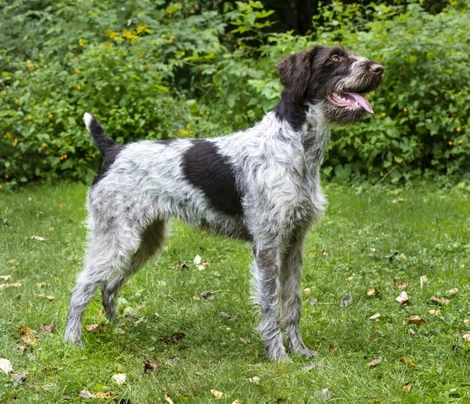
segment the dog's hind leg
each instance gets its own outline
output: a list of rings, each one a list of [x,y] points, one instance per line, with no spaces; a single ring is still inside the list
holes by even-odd
[[[119,291],[125,282],[153,256],[156,252],[162,248],[166,231],[166,222],[162,220],[155,220],[152,224],[147,227],[142,236],[139,248],[133,256],[131,261],[126,270],[118,274],[113,278],[102,285],[102,301],[106,317],[111,321],[117,320],[116,302],[116,298]]]
[[[302,259],[303,235],[294,237],[283,259],[280,275],[281,300],[282,304],[281,315],[281,324],[285,334],[288,348],[291,352],[310,357],[317,355],[317,353],[308,349],[304,344],[302,338],[299,325],[301,314],[301,303],[300,286],[302,270]]]

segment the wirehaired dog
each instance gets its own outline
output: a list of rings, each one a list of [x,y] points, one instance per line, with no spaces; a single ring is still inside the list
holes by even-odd
[[[89,213],[89,249],[85,267],[72,291],[65,338],[81,346],[81,316],[100,285],[106,318],[116,320],[116,295],[127,279],[163,246],[168,220],[173,217],[221,235],[251,242],[253,246],[252,283],[255,298],[260,307],[261,319],[259,330],[265,343],[267,356],[272,360],[283,360],[286,355],[281,330],[285,333],[287,347],[292,352],[310,357],[316,354],[304,345],[300,331],[301,302],[300,289],[303,241],[309,226],[323,215],[326,203],[320,184],[320,168],[331,125],[352,123],[373,111],[364,94],[373,90],[380,84],[384,68],[379,64],[339,47],[317,47],[289,56],[277,64],[284,90],[274,112],[267,113],[261,121],[252,128],[219,138],[163,141],[142,141],[121,146],[114,142],[91,114],[86,113],[84,119],[87,128],[104,158],[103,166],[89,190],[87,201]]]

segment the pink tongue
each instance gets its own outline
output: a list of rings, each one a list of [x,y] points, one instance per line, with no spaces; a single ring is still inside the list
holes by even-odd
[[[374,112],[368,100],[361,96],[360,94],[356,93],[348,92],[350,93],[345,93],[350,96],[366,111],[371,114],[374,114]]]

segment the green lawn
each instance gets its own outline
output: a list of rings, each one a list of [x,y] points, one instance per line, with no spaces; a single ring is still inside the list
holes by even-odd
[[[234,403],[315,403],[323,401],[353,403],[470,403],[470,337],[464,333],[470,330],[470,192],[462,188],[440,190],[434,185],[421,185],[411,189],[355,188],[331,184],[325,187],[330,204],[325,219],[310,233],[305,247],[302,327],[305,343],[320,353],[313,361],[294,356],[286,363],[269,363],[265,358],[263,345],[256,331],[257,315],[249,297],[250,245],[199,233],[175,221],[171,236],[160,258],[142,270],[122,289],[119,302],[121,321],[116,327],[105,322],[98,294],[84,315],[85,349],[80,350],[62,341],[70,291],[82,264],[86,232],[84,201],[87,187],[73,183],[54,186],[30,186],[16,193],[0,192],[0,357],[11,361],[14,376],[0,372],[0,403],[51,403],[77,401],[135,403]],[[158,365],[158,371],[143,371],[145,360]],[[401,305],[396,299],[403,290],[408,296],[408,305]],[[127,381],[118,385],[112,376],[125,373]],[[197,254],[206,265],[200,271],[193,262]],[[352,296],[352,305],[340,305],[346,295]],[[378,358],[382,362],[375,366],[367,365]],[[425,321],[409,319],[415,314]]]

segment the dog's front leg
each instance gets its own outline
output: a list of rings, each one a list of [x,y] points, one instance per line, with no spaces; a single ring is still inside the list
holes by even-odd
[[[310,350],[304,345],[301,334],[299,325],[301,314],[301,301],[300,288],[302,269],[303,234],[300,232],[295,236],[287,250],[281,265],[280,278],[282,312],[281,317],[281,324],[285,333],[288,349],[293,353],[301,354],[308,358],[318,355],[316,351]]]
[[[254,247],[254,252],[255,258],[252,269],[253,275],[253,287],[256,300],[260,307],[261,313],[261,322],[259,328],[261,336],[265,343],[266,353],[270,360],[279,361],[285,359],[286,355],[285,349],[282,342],[282,337],[280,329],[280,315],[278,295],[279,291],[279,278],[280,258],[279,249],[275,248],[259,248]]]

